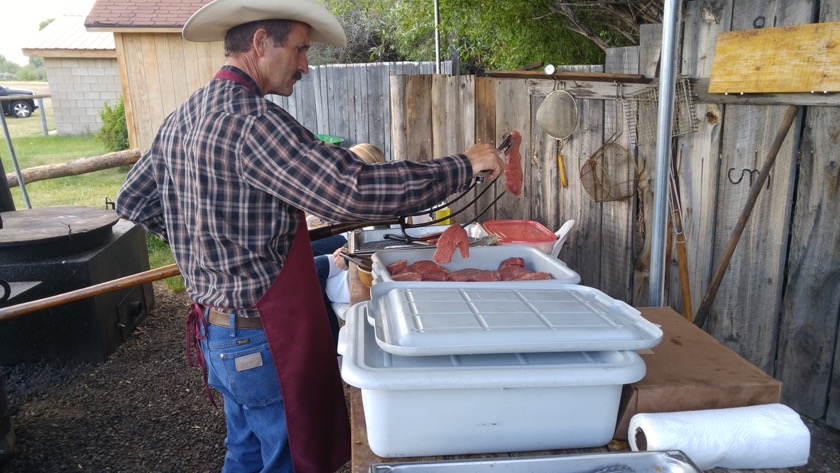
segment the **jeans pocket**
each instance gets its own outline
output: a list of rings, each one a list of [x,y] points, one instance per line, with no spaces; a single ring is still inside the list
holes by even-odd
[[[279,402],[282,398],[273,360],[267,342],[262,341],[258,343],[248,344],[237,347],[229,347],[216,349],[210,348],[208,354],[208,362],[210,369],[208,380],[209,384],[220,391],[224,396],[231,396],[236,403],[249,407],[260,407]]]

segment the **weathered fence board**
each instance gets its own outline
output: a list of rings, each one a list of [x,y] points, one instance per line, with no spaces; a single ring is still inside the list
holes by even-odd
[[[496,102],[496,79],[484,77],[475,77],[475,143],[498,143],[498,135],[496,129],[496,117],[497,113]],[[496,194],[496,189],[494,186],[481,195],[474,206],[476,215],[489,207]],[[496,219],[495,209],[491,207],[482,214],[482,220],[489,220]],[[477,186],[476,192],[481,192],[490,184],[487,180],[483,185]],[[465,220],[455,220],[461,223]]]
[[[796,204],[792,222],[790,252],[788,262],[789,276],[785,287],[780,324],[778,378],[785,383],[784,398],[795,410],[818,419],[825,411],[828,399],[825,395],[832,372],[833,350],[837,340],[838,310],[840,306],[840,224],[840,209],[837,205],[840,188],[840,175],[837,164],[840,159],[835,138],[840,132],[840,110],[820,107],[810,108],[802,141]]]
[[[827,411],[825,416],[828,424],[840,430],[840,303],[833,305],[837,310],[834,323],[837,328],[834,340],[834,355],[833,368],[830,376]],[[839,219],[836,215],[830,218],[820,219],[821,226],[820,233],[826,234],[830,237],[825,239],[828,250],[833,257],[825,258],[825,261],[840,261],[838,245],[840,241],[840,235],[837,236]],[[838,195],[836,191],[840,188],[838,181],[838,163],[837,155],[833,154],[834,158],[830,161],[823,158],[820,162],[828,168],[828,173],[826,203],[837,202]],[[820,2],[819,21],[840,21],[840,2]],[[826,294],[833,294],[836,298],[840,292],[840,279],[835,265],[835,270],[822,277],[816,277],[812,279],[819,283],[825,279]],[[838,123],[838,111],[835,109],[831,111],[830,123]],[[837,153],[836,142],[832,140],[830,145],[825,148]],[[826,309],[830,313],[832,307],[827,304]],[[836,212],[838,208],[834,207],[830,210]],[[830,353],[832,345],[827,345]],[[832,138],[838,135],[830,134]],[[830,327],[831,318],[828,322]],[[831,234],[835,235],[831,239]]]
[[[683,218],[689,273],[689,290],[693,310],[696,310],[709,284],[713,269],[712,262],[714,239],[714,230],[720,160],[719,155],[723,108],[715,104],[696,102],[697,130],[679,138],[677,142],[677,158],[676,169],[683,212]],[[690,77],[708,77],[710,73],[715,39],[722,26],[723,21],[731,21],[731,0],[712,2],[708,8],[719,21],[706,21],[700,13],[700,4],[690,1],[687,7],[680,74]],[[683,313],[682,305],[673,300],[671,306]]]
[[[557,200],[558,218],[555,224],[559,229],[560,220],[565,221],[571,219],[576,221],[562,253],[562,260],[580,274],[582,283],[597,288],[601,280],[602,262],[600,251],[603,244],[601,214],[602,205],[594,201],[584,190],[580,177],[580,168],[590,155],[601,146],[604,132],[604,109],[602,100],[582,100],[575,98],[578,109],[578,127],[562,148],[567,176],[568,188],[560,187],[556,159],[557,145],[550,142],[547,151],[546,167],[552,170],[547,173],[548,184],[546,189],[554,189],[555,197],[549,197]],[[603,66],[579,66],[574,68],[562,67],[564,71],[569,69],[602,72]],[[566,88],[574,95],[573,89],[568,88],[568,83],[557,82],[552,85],[551,90]]]
[[[406,88],[406,98],[407,148],[404,152],[404,158],[419,161],[433,160],[431,111],[430,106],[432,100],[431,95],[432,76],[409,76]]]
[[[529,181],[523,183],[524,187],[530,190],[529,197],[530,208],[529,213],[531,219],[545,223],[548,227],[553,229],[557,218],[557,206],[555,196],[557,183],[556,174],[557,165],[552,166],[550,161],[546,160],[549,156],[556,155],[559,143],[550,137],[537,126],[532,126],[529,142],[532,146],[532,153],[523,153],[523,165],[530,169],[529,173],[530,177]],[[545,98],[531,95],[530,100],[530,116],[534,117]]]
[[[632,250],[633,246],[636,200],[634,195],[624,200],[604,202],[601,206],[602,224],[604,238],[601,242],[601,276],[599,284],[603,291],[620,300],[630,300],[632,296],[631,283],[632,279],[634,255]],[[627,151],[628,159],[636,160],[629,152],[632,148],[625,124],[623,105],[620,96],[622,87],[618,87],[615,99],[603,101],[604,113],[603,143],[611,142],[615,150],[622,148]],[[635,47],[610,49],[607,53],[604,72],[634,71],[638,70],[639,48]]]
[[[449,76],[441,75],[432,75],[432,95],[430,103],[432,148],[432,158],[459,152],[456,141],[458,133],[467,134],[467,130],[459,130],[461,115],[459,114],[460,98]]]
[[[364,142],[372,143],[384,151],[387,159],[402,158],[408,148],[404,147],[396,154],[392,142],[392,120],[394,115],[391,110],[395,95],[391,93],[391,76],[429,74],[434,70],[434,64],[427,62],[389,62],[385,63],[349,64],[314,66],[295,86],[294,93],[289,97],[271,95],[267,97],[281,106],[307,128],[315,133],[336,136],[344,140],[343,146],[347,147]],[[451,67],[450,62],[444,62],[443,69],[447,72]],[[417,159],[426,159],[421,154]]]
[[[793,146],[796,140],[795,125],[778,154],[767,186],[761,193],[730,261],[710,313],[709,332],[769,374],[774,371],[778,319],[765,314],[779,314],[789,214],[795,165]],[[732,125],[723,129],[722,153],[714,261],[716,266],[727,246],[750,190],[752,171],[761,168],[785,110],[783,106],[730,105],[725,109],[724,122]],[[731,30],[751,29],[757,16],[774,19],[777,25],[810,22],[812,11],[802,6],[811,2],[788,0],[741,3],[735,5]]]
[[[799,412],[813,418],[825,417],[829,424],[840,428],[840,352],[836,349],[840,336],[840,223],[840,209],[836,204],[840,195],[840,157],[836,138],[840,133],[840,109],[827,107],[810,107],[807,112],[802,140],[799,150],[799,173],[796,191],[796,202],[792,217],[791,236],[787,266],[788,275],[782,301],[776,375],[784,384],[783,401]],[[840,4],[825,2],[821,4],[820,21],[837,21],[840,17]]]
[[[394,159],[398,152],[401,156],[406,149],[407,133],[407,125],[405,109],[406,83],[407,82],[405,76],[394,75],[389,78],[390,98],[389,96],[391,125],[392,130],[391,137],[391,154],[386,154],[386,159],[390,158]]]
[[[531,114],[530,99],[527,89],[521,86],[521,81],[514,79],[497,79],[496,88],[496,120],[497,142],[499,142],[504,134],[513,131],[518,131],[522,137],[520,148],[522,158],[523,184],[529,182],[531,177],[531,170],[529,165],[531,144]],[[530,218],[530,201],[531,190],[524,185],[521,196],[517,197],[508,192],[503,195],[496,204],[496,219],[525,219]],[[497,191],[502,189],[504,179],[500,179],[497,183]]]

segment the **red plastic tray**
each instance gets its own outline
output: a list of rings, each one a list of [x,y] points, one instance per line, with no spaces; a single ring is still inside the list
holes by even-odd
[[[529,220],[494,220],[481,223],[488,234],[496,234],[499,238],[500,243],[522,244],[537,243],[553,243],[557,238],[553,232],[543,225],[538,222]]]

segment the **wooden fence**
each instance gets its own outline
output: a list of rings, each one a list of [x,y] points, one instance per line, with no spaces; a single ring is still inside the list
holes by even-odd
[[[271,95],[270,99],[288,111],[307,128],[315,133],[339,137],[344,140],[343,147],[367,141],[381,148],[389,159],[393,157],[390,100],[390,76],[401,75],[429,74],[435,72],[435,64],[430,62],[391,62],[381,63],[325,65],[312,67],[304,79],[296,84],[294,92],[290,97]],[[441,64],[441,73],[451,72],[451,62],[447,61]]]
[[[688,280],[693,311],[699,306],[745,205],[753,177],[764,162],[788,104],[800,105],[799,118],[783,142],[768,182],[759,197],[711,307],[705,330],[765,371],[784,382],[783,401],[804,415],[840,428],[840,238],[838,198],[840,179],[837,138],[840,134],[839,99],[798,94],[746,97],[716,96],[706,93],[716,37],[720,31],[754,28],[755,17],[772,18],[774,26],[840,20],[840,7],[835,3],[798,0],[719,0],[686,2],[679,69],[692,80],[696,130],[671,140],[685,228]],[[463,150],[474,142],[498,142],[507,131],[518,130],[523,136],[522,150],[525,191],[521,198],[505,195],[479,219],[534,219],[555,230],[569,218],[577,221],[560,257],[581,275],[583,283],[636,306],[647,306],[655,164],[655,143],[635,144],[630,138],[646,112],[625,113],[636,94],[657,83],[643,84],[554,80],[548,77],[518,78],[391,74],[389,88],[380,80],[374,88],[357,89],[369,73],[360,66],[323,71],[330,79],[313,74],[313,94],[296,87],[297,102],[284,105],[306,125],[315,131],[383,145],[389,155],[422,160]],[[634,157],[638,177],[636,195],[623,201],[596,202],[581,185],[581,168],[611,138]],[[562,87],[577,98],[579,121],[578,129],[563,147],[569,187],[560,186],[557,159],[560,144],[537,127],[536,112],[547,94]],[[609,50],[605,65],[571,67],[564,70],[601,73],[639,73],[655,79],[660,59],[661,25],[643,25],[641,46]],[[685,312],[673,244],[677,236],[669,232],[665,302],[680,312]],[[473,218],[494,196],[486,196],[460,220]],[[391,116],[391,128],[383,128]]]

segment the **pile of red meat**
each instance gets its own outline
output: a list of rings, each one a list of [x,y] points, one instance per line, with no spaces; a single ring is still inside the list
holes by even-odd
[[[526,269],[524,259],[520,257],[511,257],[502,261],[497,270],[469,268],[462,269],[450,272],[447,268],[431,260],[419,260],[409,265],[406,259],[401,259],[387,266],[387,270],[393,280],[398,281],[447,281],[468,282],[491,281],[509,281],[542,280],[552,279],[552,275],[547,272],[539,272]]]

